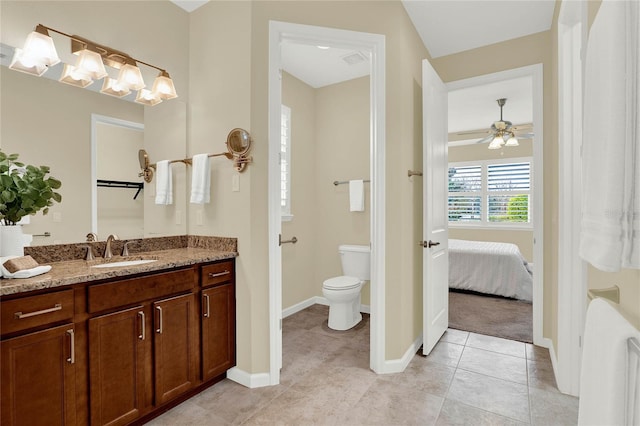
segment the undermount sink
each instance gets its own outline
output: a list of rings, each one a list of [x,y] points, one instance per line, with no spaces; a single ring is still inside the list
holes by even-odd
[[[109,262],[91,266],[94,268],[108,268],[121,267],[134,266],[154,262],[158,259],[139,259],[137,260],[120,261],[114,262]]]

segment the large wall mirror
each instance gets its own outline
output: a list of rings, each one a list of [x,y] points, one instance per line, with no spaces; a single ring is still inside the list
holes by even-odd
[[[145,185],[134,201],[135,189],[97,187],[97,180],[144,182],[137,175],[140,171],[137,155],[138,149],[145,147],[153,162],[164,159],[186,158],[186,105],[177,99],[151,107],[66,85],[54,80],[29,75],[3,68],[0,76],[2,123],[0,130],[0,148],[7,153],[18,153],[25,164],[46,165],[51,168],[51,175],[62,181],[62,202],[53,206],[48,215],[39,214],[30,218],[30,223],[24,226],[25,233],[34,235],[32,245],[81,242],[85,240],[88,233],[97,231],[100,240],[104,240],[110,233],[120,234],[121,239],[151,236],[183,235],[187,233],[186,215],[186,169],[177,165],[174,169],[174,204],[170,206],[154,206],[155,181]]]

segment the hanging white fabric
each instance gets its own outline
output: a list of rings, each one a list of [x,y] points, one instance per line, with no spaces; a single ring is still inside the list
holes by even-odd
[[[640,4],[636,1],[603,0],[590,31],[586,52],[583,139],[583,206],[581,228],[580,256],[597,268],[606,271],[617,271],[623,268],[640,269],[640,109],[638,104],[640,99]]]

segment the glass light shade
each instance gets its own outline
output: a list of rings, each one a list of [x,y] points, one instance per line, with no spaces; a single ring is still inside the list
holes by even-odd
[[[149,106],[153,106],[163,101],[155,93],[149,90],[145,89],[138,90],[138,93],[135,102]]]
[[[152,92],[161,99],[166,100],[175,98],[178,96],[175,89],[172,79],[165,73],[161,73],[155,80],[152,88]]]
[[[61,82],[75,86],[84,88],[88,86],[93,83],[92,78],[83,71],[78,69],[72,65],[66,64],[64,66],[63,72],[59,80]]]
[[[89,76],[93,79],[102,79],[108,75],[104,66],[101,55],[96,52],[91,51],[87,49],[79,51],[79,56],[75,68]]]
[[[52,66],[60,62],[60,59],[55,48],[52,38],[47,35],[34,31],[27,36],[27,38],[23,50],[23,54],[42,64],[46,66]]]
[[[131,92],[129,89],[121,86],[117,83],[117,80],[107,77],[104,80],[103,86],[100,93],[102,93],[117,97],[122,97],[127,95]]]
[[[504,143],[504,142],[503,138],[499,135],[497,135],[488,146],[488,149],[500,149]]]
[[[516,135],[511,135],[507,141],[505,145],[506,146],[512,147],[515,146],[519,146],[519,144],[518,139],[514,136]]]
[[[48,67],[43,63],[38,61],[34,61],[32,57],[25,55],[23,49],[16,48],[9,68],[14,70],[23,72],[34,75],[41,76],[47,71]]]
[[[144,88],[145,84],[140,70],[137,66],[129,64],[124,64],[120,70],[117,82],[121,87],[125,87],[131,90],[139,90]]]

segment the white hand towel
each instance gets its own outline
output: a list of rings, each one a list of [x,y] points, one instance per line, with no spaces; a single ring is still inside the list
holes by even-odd
[[[198,154],[193,156],[192,163],[192,170],[191,193],[190,202],[194,204],[205,204],[210,202],[210,185],[211,181],[210,170],[210,161],[207,153],[203,154]]]
[[[162,205],[169,205],[173,203],[172,180],[172,173],[170,164],[168,160],[157,161],[155,174],[156,180],[156,193],[155,204]]]
[[[640,172],[640,72],[638,58],[640,54],[640,3],[636,1],[603,0],[590,31],[586,52],[583,138],[583,201],[579,255],[597,268],[606,271],[617,271],[623,268],[640,269]]]
[[[628,371],[628,355],[627,340],[632,337],[640,340],[640,331],[634,327],[615,309],[605,299],[595,298],[587,309],[580,380],[580,395],[578,425],[618,425],[633,424],[625,422],[625,393],[626,381],[632,372]],[[634,375],[640,375],[640,371],[635,371]],[[640,376],[635,378],[640,381]]]
[[[360,212],[364,211],[364,184],[363,180],[350,180],[349,183],[350,205],[350,212]]]

